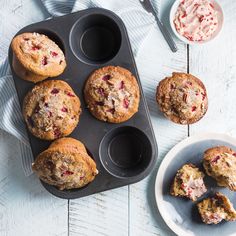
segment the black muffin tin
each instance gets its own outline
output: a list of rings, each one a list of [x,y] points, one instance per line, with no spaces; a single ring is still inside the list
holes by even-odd
[[[82,141],[85,145],[89,153],[94,159],[97,165],[99,172],[94,181],[81,189],[65,190],[61,191],[55,187],[41,182],[49,192],[58,197],[68,199],[73,199],[134,183],[143,179],[151,172],[155,165],[157,157],[157,146],[147,106],[137,71],[129,40],[125,26],[120,18],[112,12],[104,9],[96,8],[92,8],[64,16],[48,20],[27,26],[19,31],[18,34],[25,32],[36,32],[44,34],[57,43],[64,52],[67,63],[67,67],[62,75],[49,79],[60,79],[66,81],[70,85],[81,100],[82,114],[78,125],[70,136]],[[138,112],[128,121],[118,124],[113,124],[100,121],[91,115],[85,104],[83,96],[83,88],[86,80],[93,71],[99,68],[107,65],[120,66],[130,70],[137,78],[141,93],[141,98]],[[33,88],[34,84],[18,78],[12,69],[16,88],[21,105],[27,92]],[[51,142],[38,139],[28,132],[30,143],[34,157],[49,147]],[[12,61],[12,51],[10,47],[9,52],[10,65]]]

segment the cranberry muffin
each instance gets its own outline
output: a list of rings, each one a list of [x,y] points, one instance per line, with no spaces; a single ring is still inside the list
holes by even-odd
[[[208,106],[208,102],[206,89],[203,83],[199,79],[194,76],[190,74],[182,73],[178,73],[174,72],[171,77],[167,77],[160,82],[157,88],[156,98],[159,105],[160,109],[164,114],[168,118],[172,121],[179,124],[192,124],[200,120],[205,114],[207,110]]]
[[[54,77],[60,75],[64,70],[66,66],[66,63],[64,54],[57,44],[51,40],[46,36],[42,34],[36,33],[23,33],[13,38],[11,45],[13,52],[13,60],[12,64],[15,72],[19,77],[25,80],[30,81],[35,83],[43,80],[49,77]]]
[[[28,128],[32,134],[41,139],[48,140],[52,140],[66,136],[70,134],[75,128],[79,122],[79,118],[81,111],[79,98],[75,94],[71,87],[65,82],[60,80],[52,80],[48,81],[45,81],[35,85],[33,89],[28,93],[24,99],[23,106],[23,115]]]
[[[171,187],[171,195],[176,196],[182,197],[186,197],[192,200],[193,201],[195,201],[204,194],[207,190],[203,180],[204,176],[203,172],[200,171],[197,167],[190,163],[184,165],[178,170]]]
[[[140,98],[140,93],[138,84],[136,78],[132,75],[130,71],[121,67],[107,66],[94,71],[88,79],[85,86],[84,92],[84,96],[88,107],[93,116],[100,120],[109,122],[114,123],[118,123],[126,121],[132,117],[138,110]]]
[[[204,199],[204,200],[197,204],[198,210],[200,214],[202,221],[206,224],[217,224],[221,222],[222,220],[231,221],[235,221],[236,219],[236,212],[232,204],[228,198],[226,196],[219,192],[217,192],[214,197]]]
[[[41,180],[48,184],[55,186],[61,190],[68,189],[80,188],[86,185],[94,180],[96,175],[98,174],[98,170],[96,168],[96,164],[92,158],[88,154],[83,144],[79,141],[75,139],[71,138],[62,138],[53,142],[47,150],[38,155],[35,161],[32,166],[33,170]]]
[[[226,187],[233,191],[236,191],[236,154],[231,148],[224,146],[217,146],[219,147],[214,147],[209,149],[204,152],[203,165],[207,174],[212,177],[216,180],[218,185],[221,186]]]

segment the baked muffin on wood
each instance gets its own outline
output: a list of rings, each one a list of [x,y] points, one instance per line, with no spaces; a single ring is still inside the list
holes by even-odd
[[[168,118],[172,121],[179,124],[192,124],[196,122],[202,118],[205,114],[208,108],[208,102],[206,89],[203,83],[199,79],[194,76],[190,74],[182,73],[178,73],[174,72],[171,77],[167,77],[160,82],[157,88],[156,98],[159,105],[160,109],[164,114]]]
[[[217,146],[219,147],[214,147],[209,149],[204,152],[203,165],[205,169],[207,174],[212,177],[216,180],[218,185],[221,186],[226,187],[233,191],[236,191],[236,152],[231,149],[231,148],[224,146]]]
[[[200,171],[197,167],[190,163],[184,165],[178,170],[173,183],[171,187],[171,192],[170,190],[171,195],[176,196],[182,197],[186,197],[192,200],[193,201],[195,201],[204,194],[207,190],[203,180],[204,176],[203,172]]]
[[[138,110],[140,98],[140,93],[138,84],[135,77],[128,70],[121,67],[108,66],[99,69],[93,72],[88,79],[85,86],[84,92],[84,96],[88,107],[93,116],[100,120],[109,122],[114,123],[118,123],[126,121],[132,117]]]
[[[23,103],[23,115],[28,128],[32,134],[41,139],[48,140],[52,140],[69,135],[75,128],[79,122],[79,118],[81,111],[80,105],[80,101],[70,86],[66,82],[59,80],[51,80],[42,82],[34,86],[34,87],[26,96]]]
[[[92,158],[88,154],[84,145],[79,141],[75,139],[71,138],[62,138],[53,142],[47,150],[38,155],[32,167],[33,170],[41,180],[48,184],[53,185],[57,187],[61,190],[68,189],[80,188],[84,186],[93,181],[98,172],[96,168],[96,164]]]
[[[217,224],[221,222],[222,220],[231,221],[235,221],[236,219],[236,212],[232,204],[228,198],[226,196],[219,192],[217,192],[214,197],[204,199],[204,200],[197,204],[198,210],[201,216],[202,221],[206,224]]]
[[[13,68],[16,74],[21,78],[25,80],[30,81],[35,83],[43,80],[49,77],[54,77],[60,75],[64,70],[66,66],[66,63],[64,54],[57,44],[50,39],[46,36],[42,34],[36,33],[23,33],[13,38],[11,45],[13,52]]]

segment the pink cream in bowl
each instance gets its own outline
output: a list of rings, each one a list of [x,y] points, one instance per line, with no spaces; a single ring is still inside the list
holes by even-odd
[[[199,42],[203,42],[209,40],[213,35],[217,29],[219,25],[218,18],[218,11],[214,7],[210,0],[181,0],[176,12],[174,20],[174,24],[176,29],[179,34],[186,38],[190,41]]]

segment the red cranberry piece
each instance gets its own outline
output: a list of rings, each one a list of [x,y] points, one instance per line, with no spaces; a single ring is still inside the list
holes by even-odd
[[[51,117],[52,117],[52,112],[50,110],[48,116]]]
[[[58,56],[58,53],[54,52],[55,51],[50,51],[50,54],[54,57]]]
[[[214,7],[212,3],[209,3],[209,4],[214,10]]]
[[[64,107],[60,110],[63,112],[68,112],[68,109],[65,107]]]
[[[97,101],[96,104],[96,105],[103,106],[104,106],[104,102]]]
[[[101,96],[105,96],[104,89],[102,88],[98,88],[97,92],[98,90],[98,92]]]
[[[59,128],[55,127],[54,128],[54,135],[57,139],[58,138],[61,136],[61,132]]]
[[[29,116],[27,119],[28,122],[31,127],[32,127],[36,126],[34,124],[34,122],[32,118],[32,117]]]
[[[44,106],[47,107],[48,107],[48,103],[45,103]]]
[[[192,86],[192,82],[190,81],[188,81],[187,84],[191,86]]]
[[[199,22],[202,22],[204,20],[204,16],[202,16],[199,18]]]
[[[113,114],[115,113],[115,109],[113,107],[112,109],[108,109],[107,112],[109,112]]]
[[[214,157],[211,161],[213,163],[217,163],[217,162],[220,158],[220,156],[218,156]]]
[[[84,179],[84,176],[80,176],[80,180]]]
[[[44,65],[44,66],[48,64],[47,57],[45,55],[42,60],[42,65]]]
[[[60,91],[56,88],[52,88],[54,89],[51,91],[51,94],[58,94],[59,92]]]
[[[234,154],[232,155],[236,157],[236,153],[232,153]]]
[[[126,110],[129,106],[129,101],[126,97],[123,101],[123,105],[125,109],[126,107]]]
[[[185,18],[187,15],[186,10],[182,16],[182,18]]]
[[[124,89],[124,81],[121,81],[119,89]]]
[[[202,100],[204,101],[206,97],[206,94],[205,93],[201,93],[202,95]]]
[[[41,47],[37,45],[35,46],[33,46],[32,49],[34,51],[36,51],[40,49]]]
[[[70,97],[75,97],[75,95],[73,93],[69,92],[65,93]]]
[[[73,175],[74,173],[74,172],[67,170],[65,171],[63,171],[61,175],[62,177],[67,176]]]
[[[103,82],[104,81],[108,81],[111,77],[110,75],[106,75],[102,77]]]
[[[195,106],[192,107],[192,112],[196,111],[197,107]]]

